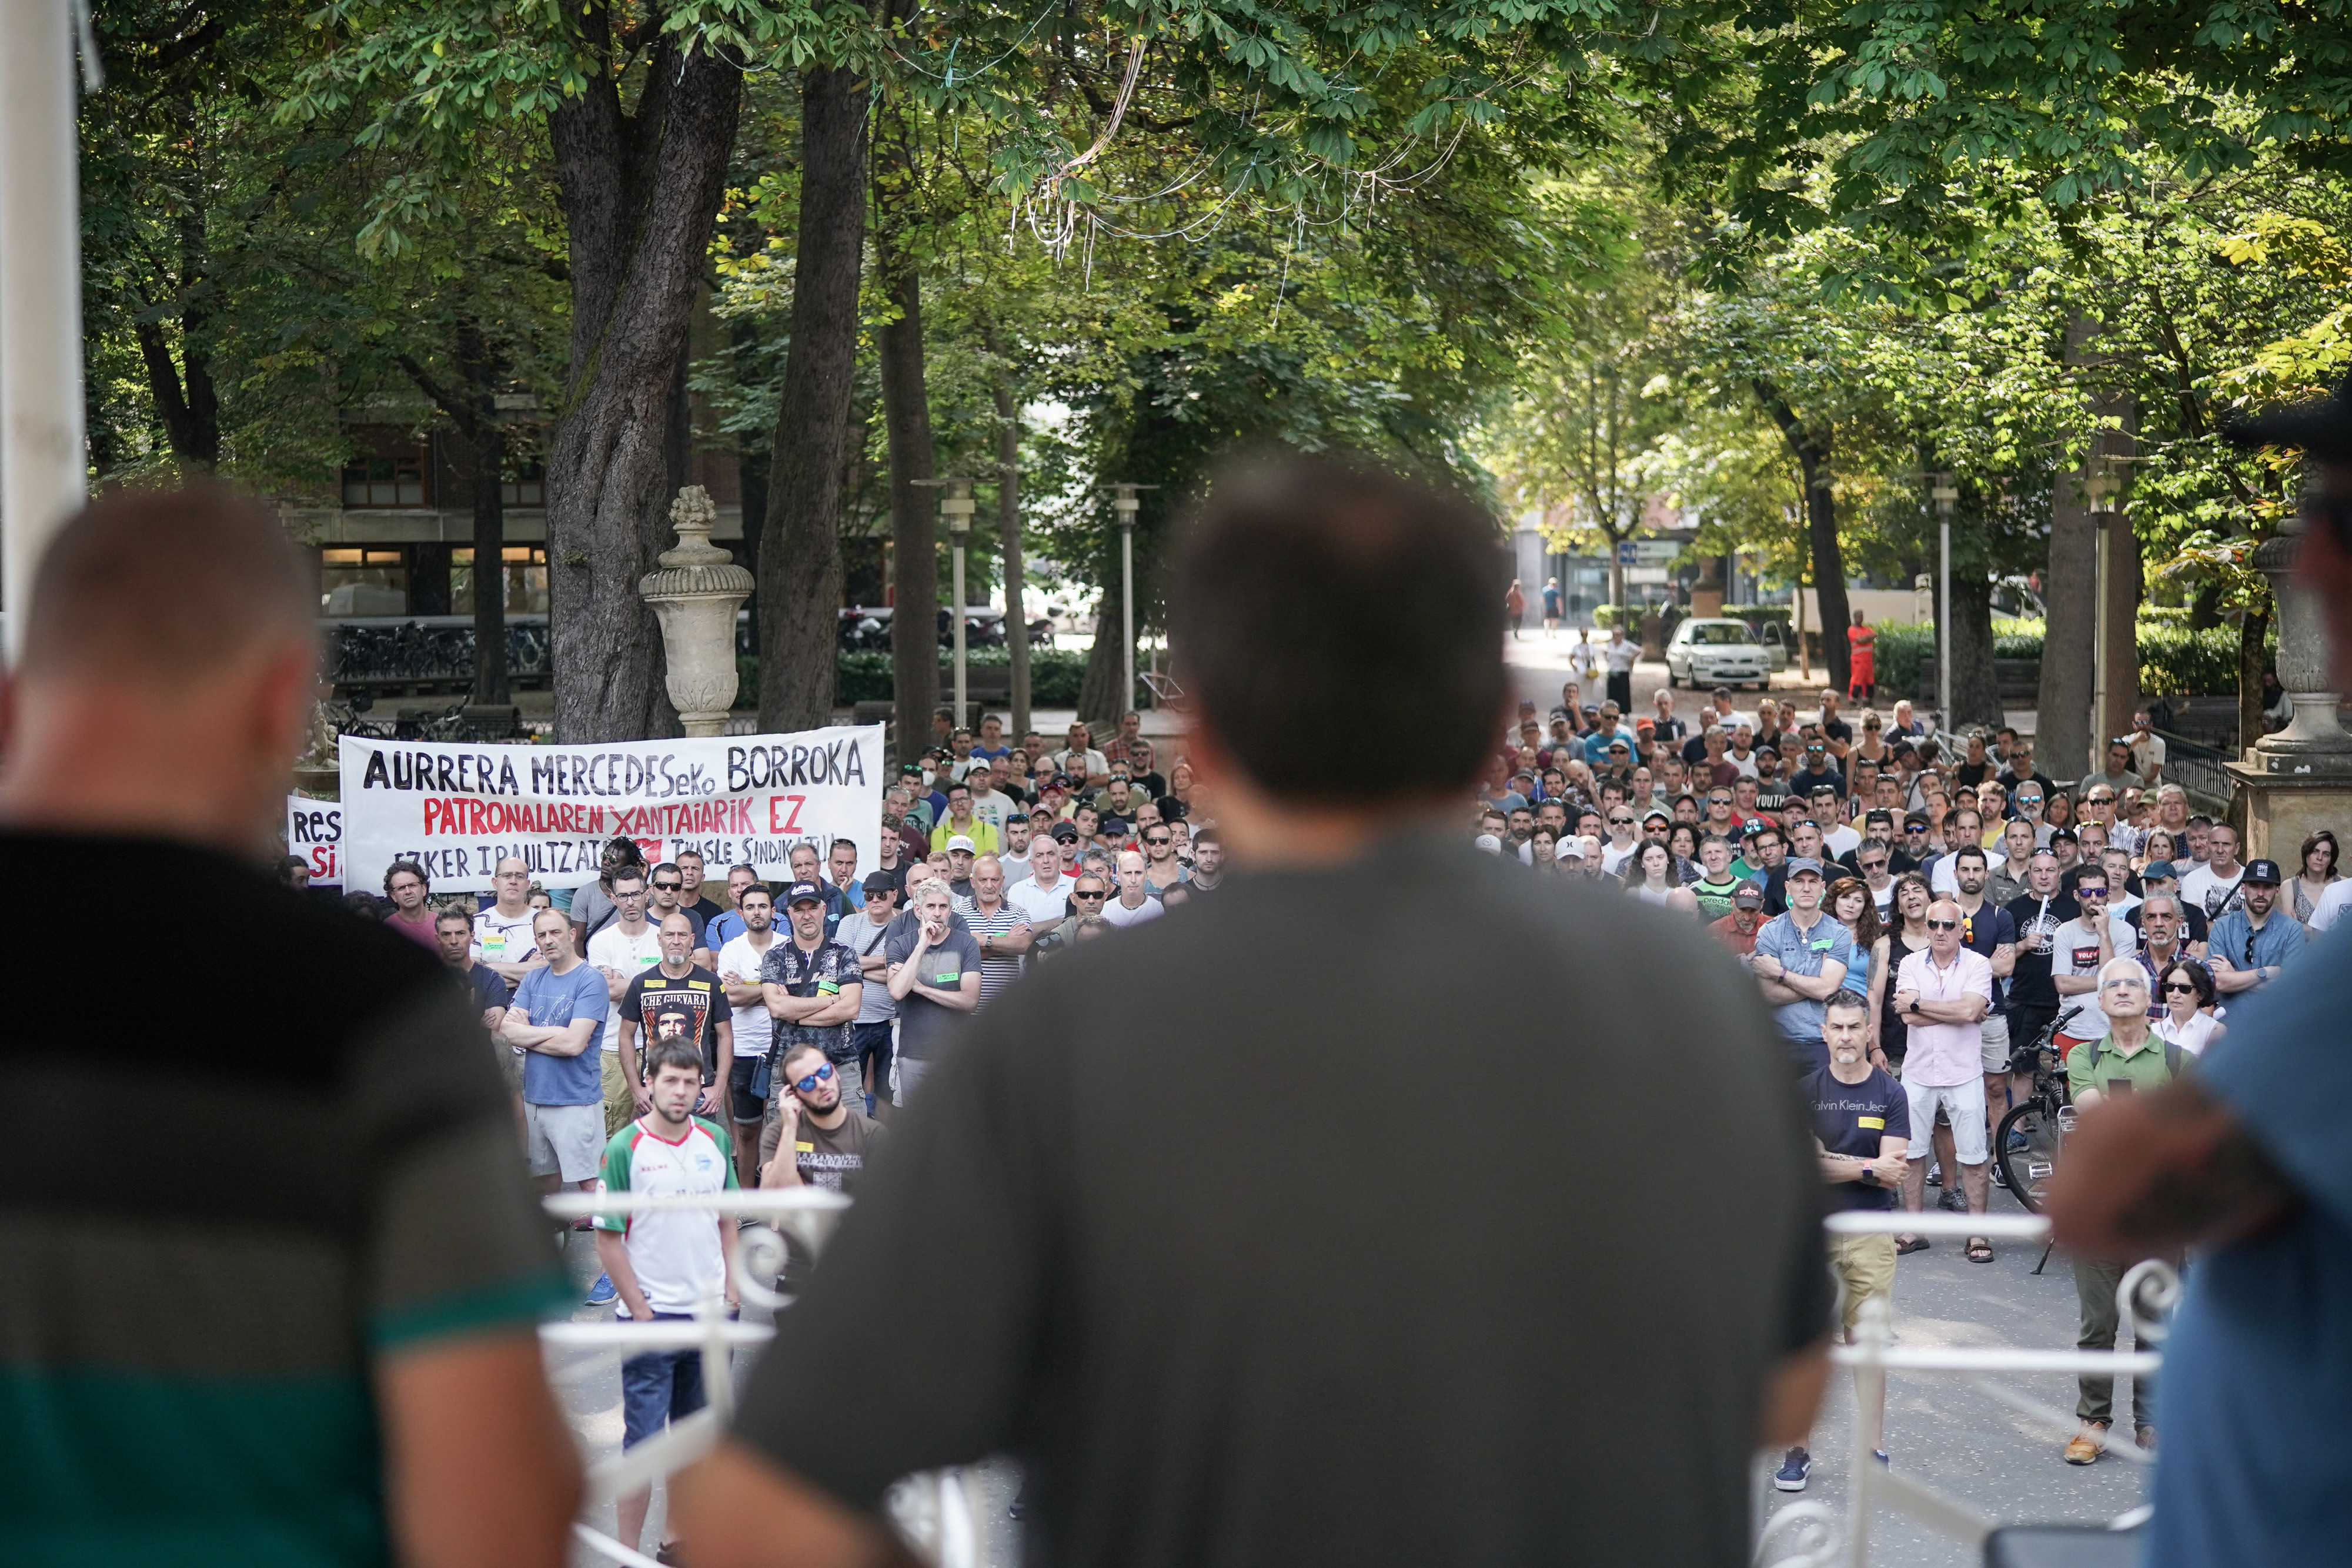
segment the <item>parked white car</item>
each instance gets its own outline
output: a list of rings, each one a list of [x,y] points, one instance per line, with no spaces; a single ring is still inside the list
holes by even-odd
[[[1754,685],[1759,690],[1769,686],[1771,669],[1770,653],[1746,622],[1731,619],[1691,619],[1678,624],[1664,652],[1670,685],[1702,686]]]

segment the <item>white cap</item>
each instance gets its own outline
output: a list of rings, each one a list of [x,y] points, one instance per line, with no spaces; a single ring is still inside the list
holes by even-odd
[[[1485,852],[1499,855],[1501,852],[1501,843],[1496,835],[1483,833],[1476,836],[1474,841],[1476,848]]]
[[[976,852],[976,847],[972,839],[966,835],[959,834],[950,837],[945,846],[947,851],[951,852],[960,850],[968,852]]]

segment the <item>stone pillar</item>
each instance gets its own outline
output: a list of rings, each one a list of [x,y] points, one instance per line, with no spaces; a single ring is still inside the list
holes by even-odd
[[[667,690],[688,737],[722,736],[740,681],[735,658],[736,612],[755,587],[751,572],[731,563],[730,552],[710,544],[708,538],[718,510],[701,486],[680,488],[670,513],[679,545],[656,558],[660,569],[640,580],[639,593],[656,612],[665,643]]]
[[[2344,730],[2338,716],[2339,694],[2332,690],[2329,652],[2318,607],[2292,579],[2296,525],[2257,546],[2252,562],[2272,583],[2278,630],[2277,671],[2294,710],[2288,727],[2259,740],[2226,767],[2234,782],[2232,813],[2243,828],[2246,858],[2268,857],[2292,867],[2303,838],[2318,827],[2338,827],[2352,815],[2352,735]]]
[[[1700,574],[1691,591],[1690,612],[1695,619],[1718,618],[1723,614],[1727,593],[1728,557],[1710,555],[1702,558]]]

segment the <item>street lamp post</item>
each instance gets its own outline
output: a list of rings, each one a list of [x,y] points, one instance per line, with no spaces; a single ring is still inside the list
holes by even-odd
[[[1938,653],[1938,723],[1948,731],[1952,726],[1951,702],[1952,664],[1950,630],[1951,522],[1958,497],[1955,473],[1941,470],[1933,476],[1932,497],[1937,512],[1939,526],[1939,569],[1937,620]]]
[[[2084,776],[2104,767],[2110,673],[2109,637],[2112,537],[2118,485],[2112,461],[2103,449],[2091,455],[2084,485],[2095,536],[2095,648],[2091,712],[2090,763]]]
[[[940,509],[951,540],[953,699],[957,726],[969,724],[965,557],[969,530],[976,508],[970,479],[917,480],[918,485],[945,488]]]
[[[1116,712],[1122,715],[1135,699],[1132,537],[1139,507],[1139,491],[1160,486],[1129,482],[1115,482],[1112,486],[1114,512],[1121,536],[1122,570],[1122,658],[1123,684]]]

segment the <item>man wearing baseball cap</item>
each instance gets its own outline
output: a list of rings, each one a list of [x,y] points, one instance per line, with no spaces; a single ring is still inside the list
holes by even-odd
[[[1727,914],[1710,924],[1709,929],[1744,961],[1753,953],[1757,936],[1766,919],[1763,912],[1764,897],[1762,889],[1753,881],[1741,880],[1730,896],[1731,908]]]
[[[802,1040],[820,1046],[843,1077],[842,1092],[854,1104],[863,1104],[853,1027],[860,1011],[865,979],[857,955],[825,933],[826,890],[810,879],[793,883],[783,894],[791,928],[790,939],[772,944],[761,961],[760,978],[767,1009],[775,1020],[769,1061],[772,1070],[786,1047]],[[772,1073],[763,1108],[763,1125],[774,1124],[780,1113],[774,1099],[783,1085]]]
[[[1801,1074],[1809,1074],[1829,1062],[1823,1030],[1823,1003],[1841,989],[1858,959],[1850,931],[1821,907],[1825,885],[1821,862],[1811,857],[1792,856],[1786,862],[1784,876],[1785,911],[1766,923],[1758,933],[1748,964],[1775,1011],[1780,1029]]]
[[[2332,930],[2310,955],[2231,1008],[2228,1034],[2200,1058],[2197,1070],[2151,1092],[2109,1096],[2082,1115],[2048,1197],[2058,1240],[2085,1254],[2123,1260],[2197,1247],[2200,1254],[2165,1346],[2165,1448],[2156,1474],[2146,1563],[2155,1568],[2340,1561],[2352,1536],[2352,1500],[2340,1431],[2352,1385],[2352,1166],[2344,1129],[2352,1123],[2352,1020],[2342,1005],[2342,984],[2352,937]],[[2352,691],[2352,384],[2325,401],[2238,424],[2223,432],[2236,445],[2298,450],[2305,459],[2301,530],[2294,542],[2294,579],[2327,626],[2333,688]],[[2227,956],[2236,969],[2273,969],[2242,946],[2250,918]],[[2210,949],[2223,949],[2217,920]]]
[[[2231,910],[2213,921],[2208,941],[2208,960],[2216,988],[2225,995],[2251,991],[2276,978],[2284,966],[2303,949],[2307,936],[2304,927],[2278,905],[2278,894],[2283,879],[2278,862],[2266,858],[2248,862],[2240,882],[2242,907]]]

